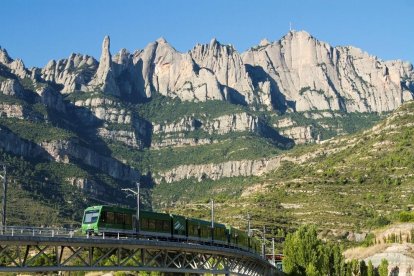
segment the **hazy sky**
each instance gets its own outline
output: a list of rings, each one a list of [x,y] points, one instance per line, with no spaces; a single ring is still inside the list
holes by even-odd
[[[178,51],[188,51],[197,43],[208,43],[214,36],[222,43],[234,45],[237,50],[241,52],[259,43],[261,39],[278,40],[289,31],[289,22],[292,22],[293,29],[305,30],[318,39],[333,45],[353,45],[383,59],[400,59],[414,62],[414,0],[311,0],[305,1],[283,0],[147,0],[117,0],[0,0],[0,46],[7,49],[12,58],[22,58],[27,66],[43,66],[51,59],[67,58],[71,52],[84,53],[99,58],[102,39],[107,34],[111,36],[111,52],[116,52],[121,48],[126,48],[131,51],[144,48],[148,43],[164,36]]]

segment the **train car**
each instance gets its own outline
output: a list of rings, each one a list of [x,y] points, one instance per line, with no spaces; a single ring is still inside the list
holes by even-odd
[[[172,237],[174,238],[181,239],[185,239],[188,237],[187,232],[188,231],[187,226],[187,221],[186,217],[178,215],[170,214],[172,221]]]
[[[134,210],[124,208],[108,206],[103,205],[101,206],[95,206],[89,207],[85,210],[83,219],[82,224],[82,233],[86,233],[95,234],[99,235],[103,233],[115,233],[119,232],[126,233],[133,233],[133,215],[135,214]]]
[[[140,232],[139,230],[140,235],[145,235],[159,237],[171,237],[172,233],[172,220],[170,215],[165,213],[160,213],[145,211],[141,211],[140,214]]]
[[[214,223],[214,241],[218,243],[227,244],[228,242],[228,235],[226,227],[224,224],[216,223]],[[210,224],[211,226],[211,221]]]
[[[241,247],[247,249],[249,248],[249,238],[246,232],[242,231],[231,226],[228,226],[227,229],[229,237],[229,240],[231,244],[236,245],[239,247]]]
[[[187,221],[188,237],[189,239],[193,239],[199,241],[210,241],[212,240],[211,233],[211,222],[206,221],[192,218],[188,218]]]
[[[262,242],[258,239],[255,237],[250,237],[249,239],[250,249],[254,252],[258,254],[262,254]]]
[[[103,205],[101,206],[95,206],[89,207],[85,210],[82,225],[82,233],[87,233],[99,235],[104,233],[111,234],[133,234],[137,233],[136,228],[136,211],[132,209],[117,207]],[[160,213],[145,211],[140,212],[139,234],[158,237],[171,237],[172,227],[171,222],[171,218],[169,214]]]
[[[186,239],[194,241],[210,242],[233,245],[241,248],[248,249],[261,255],[261,243],[258,239],[253,237],[249,238],[246,233],[233,227],[218,223],[214,223],[214,230],[211,229],[211,222],[177,215],[145,211],[140,211],[140,220],[138,225],[136,218],[136,210],[132,209],[102,205],[89,207],[85,210],[81,229],[83,234],[101,235],[105,234],[114,235],[122,234],[126,235],[139,233],[140,236],[155,238],[165,238]],[[139,232],[136,230],[139,226]]]

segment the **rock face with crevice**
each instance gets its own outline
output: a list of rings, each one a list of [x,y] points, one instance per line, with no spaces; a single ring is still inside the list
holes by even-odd
[[[99,62],[87,55],[71,54],[68,59],[56,61],[52,60],[42,69],[37,68],[27,69],[21,60],[14,60],[9,57],[6,50],[0,48],[0,63],[22,79],[27,78],[56,84],[62,93],[100,91],[107,94],[135,101],[142,101],[153,97],[155,93],[185,101],[199,101],[220,100],[247,105],[253,109],[260,109],[286,111],[332,110],[348,112],[385,112],[394,110],[404,102],[413,98],[414,84],[414,72],[411,64],[400,61],[383,61],[355,47],[333,47],[316,39],[305,31],[291,31],[278,41],[272,42],[264,40],[244,53],[240,53],[230,45],[224,45],[214,39],[208,44],[198,44],[187,53],[180,53],[162,38],[131,54],[124,48],[112,57],[110,49],[110,38],[105,36]]]
[[[289,107],[296,111],[321,110],[339,110],[349,112],[384,112],[393,110],[404,102],[413,98],[412,84],[414,75],[412,65],[408,63],[399,61],[385,62],[355,47],[333,47],[326,43],[317,40],[306,32],[291,31],[279,41],[258,46],[242,54],[244,63],[250,68],[252,73],[260,70],[264,77],[273,80],[273,89],[280,94],[278,105]]]

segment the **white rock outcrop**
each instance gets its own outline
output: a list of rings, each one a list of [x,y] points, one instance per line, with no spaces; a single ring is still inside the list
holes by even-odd
[[[202,45],[200,44],[196,45],[189,53],[192,58],[199,68],[206,68],[212,72],[213,72],[219,83],[225,87],[223,91],[226,99],[232,100],[233,95],[231,94],[231,90],[239,93],[243,101],[249,104],[253,103],[253,95],[252,91],[254,90],[251,80],[246,71],[242,60],[239,53],[230,45],[221,45],[216,39],[212,39],[210,43]]]
[[[282,157],[277,157],[270,159],[250,160],[230,161],[216,164],[210,163],[211,164],[192,165],[183,165],[164,172],[160,172],[154,180],[158,184],[162,182],[170,183],[193,178],[198,179],[198,181],[205,179],[217,180],[226,177],[231,177],[259,175],[275,169],[279,167]]]
[[[145,95],[149,98],[154,91],[158,91],[160,94],[174,98],[177,97],[183,100],[199,101],[214,100],[224,100],[220,86],[213,72],[204,68],[198,68],[189,54],[178,53],[165,39],[161,38],[155,42],[150,44],[142,51],[134,54],[134,64],[138,64],[142,69],[142,76]]]
[[[0,93],[2,93],[6,95],[13,96],[19,98],[23,98],[24,96],[24,89],[23,87],[18,80],[14,79],[7,79],[4,81],[0,82]]]
[[[401,86],[401,82],[407,79],[412,80],[408,83],[408,87],[412,81],[414,76],[412,65],[399,61],[385,62],[354,47],[332,47],[328,44],[317,40],[304,31],[291,31],[279,41],[254,48],[242,54],[244,63],[250,66],[262,68],[269,78],[275,82],[279,91],[285,99],[280,104],[284,104],[297,111],[318,110],[340,110],[348,112],[384,112],[393,110],[405,101],[413,98],[413,91]]]
[[[203,124],[201,128],[210,134],[225,134],[231,132],[241,132],[245,131],[252,132],[259,132],[260,128],[260,123],[258,118],[249,114],[242,112],[244,113],[240,113],[225,115],[211,119],[212,120],[206,120]]]
[[[64,87],[61,90],[62,93],[71,93],[74,91],[84,91],[88,90],[87,86],[91,79],[98,66],[98,62],[92,57],[87,55],[71,54],[67,59],[57,60],[59,61],[51,60],[40,72],[40,78],[46,81],[51,82],[62,85]]]
[[[296,144],[300,144],[311,143],[315,142],[317,138],[313,131],[312,127],[310,126],[295,126],[297,127],[293,127],[282,130],[280,132],[281,135],[289,138],[293,140]]]
[[[414,73],[412,64],[400,61],[383,61],[354,47],[333,47],[316,39],[304,31],[291,31],[278,41],[272,42],[263,39],[259,45],[241,54],[230,45],[220,44],[215,38],[208,44],[198,44],[187,53],[180,53],[162,38],[131,54],[124,48],[112,57],[110,50],[110,38],[105,36],[102,45],[102,52],[99,63],[91,57],[85,55],[73,54],[67,59],[49,62],[43,69],[26,69],[21,60],[14,60],[9,57],[6,50],[0,48],[0,63],[21,79],[30,78],[45,82],[53,82],[62,86],[61,93],[69,93],[76,91],[98,91],[136,101],[144,100],[150,98],[156,93],[186,101],[224,100],[248,105],[253,109],[262,109],[283,111],[336,110],[347,112],[383,112],[392,111],[406,101],[413,99],[414,87]]]

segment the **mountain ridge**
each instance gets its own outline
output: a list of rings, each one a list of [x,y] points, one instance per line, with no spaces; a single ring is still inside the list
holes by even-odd
[[[280,166],[280,155],[298,145],[319,143],[329,138],[370,127],[413,95],[413,66],[398,62],[388,64],[354,50],[338,50],[301,32],[291,32],[282,39],[273,43],[262,41],[261,46],[241,54],[230,45],[223,45],[214,39],[209,44],[199,44],[186,53],[177,52],[164,38],[148,44],[145,49],[131,53],[124,49],[115,54],[111,53],[109,36],[103,39],[100,62],[88,55],[72,54],[66,59],[51,61],[43,68],[26,68],[22,60],[10,58],[6,50],[0,50],[0,135],[3,139],[0,144],[0,155],[16,173],[11,175],[12,180],[22,184],[14,190],[14,194],[34,194],[45,201],[32,204],[44,204],[53,209],[59,199],[65,207],[54,213],[55,218],[64,217],[67,222],[70,209],[77,216],[85,205],[99,203],[134,204],[120,194],[120,187],[127,187],[136,180],[142,181],[144,190],[149,196],[145,206],[151,209],[151,202],[161,196],[156,188],[190,182],[195,179],[197,183],[256,177]],[[52,196],[46,188],[52,187],[59,196]]]
[[[318,40],[305,31],[290,31],[278,41],[271,42],[264,40],[258,45],[240,53],[230,45],[224,45],[213,39],[207,44],[197,44],[191,50],[182,53],[176,50],[163,38],[150,43],[143,49],[130,54],[125,48],[112,56],[110,49],[110,40],[108,36],[103,40],[101,57],[99,62],[89,55],[71,54],[68,59],[52,60],[43,68],[26,69],[21,59],[12,60],[5,50],[0,50],[0,61],[20,77],[48,81],[63,86],[62,92],[82,91],[87,92],[100,90],[104,93],[136,101],[146,101],[155,93],[190,101],[223,100],[247,105],[254,108],[283,111],[290,109],[294,111],[319,110],[341,110],[347,112],[384,112],[393,110],[403,102],[413,98],[414,76],[412,65],[401,61],[383,61],[357,48],[349,46],[332,47],[327,43]]]

